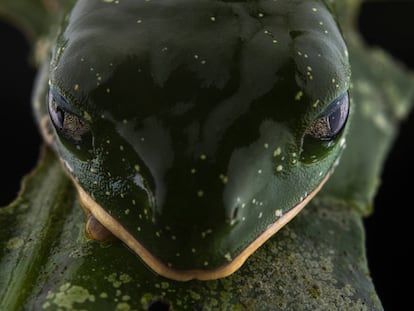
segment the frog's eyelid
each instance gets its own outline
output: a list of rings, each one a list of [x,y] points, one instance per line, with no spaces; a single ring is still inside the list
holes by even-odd
[[[62,109],[66,112],[68,112],[82,118],[82,115],[71,106],[66,98],[55,88],[51,86],[50,85],[48,97],[52,96],[55,102],[56,106]],[[47,99],[50,100],[50,98]]]
[[[325,117],[332,113],[333,112],[339,107],[343,104],[343,101],[346,97],[348,102],[349,102],[348,96],[348,92],[344,92],[344,93],[331,102],[325,109],[318,117],[318,118]],[[346,105],[349,106],[349,105],[350,104]]]

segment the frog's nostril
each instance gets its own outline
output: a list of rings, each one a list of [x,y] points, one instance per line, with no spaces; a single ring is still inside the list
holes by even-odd
[[[159,299],[156,300],[150,303],[147,310],[150,311],[167,311],[172,310],[172,308],[169,302]]]

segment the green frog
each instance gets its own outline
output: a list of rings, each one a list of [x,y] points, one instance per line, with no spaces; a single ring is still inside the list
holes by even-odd
[[[115,237],[120,240],[154,271],[167,278],[182,281],[194,279],[207,280],[225,277],[233,273],[268,239],[298,214],[323,186],[333,172],[345,147],[352,106],[349,93],[351,72],[347,47],[330,5],[321,0],[283,1],[172,1],[94,0],[70,2],[66,6],[35,87],[34,109],[45,140],[57,153],[65,170],[78,191],[79,200],[86,213],[86,231],[89,238],[104,242]]]

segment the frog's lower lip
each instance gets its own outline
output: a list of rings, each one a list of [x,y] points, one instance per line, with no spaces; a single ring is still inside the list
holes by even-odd
[[[167,278],[178,281],[188,281],[193,279],[204,280],[211,280],[226,277],[230,275],[239,269],[250,255],[252,254],[272,236],[297,215],[319,191],[329,178],[331,174],[330,172],[311,193],[299,203],[281,217],[275,222],[268,226],[267,229],[242,251],[230,262],[220,267],[209,270],[198,269],[182,270],[175,269],[165,264],[157,258],[138,241],[116,220],[110,215],[97,203],[92,198],[79,184],[73,177],[73,182],[77,189],[79,195],[80,203],[92,213],[97,220],[130,248],[134,252],[154,271],[160,275]]]

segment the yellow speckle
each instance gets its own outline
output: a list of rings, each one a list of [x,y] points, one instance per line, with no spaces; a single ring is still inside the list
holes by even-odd
[[[201,154],[200,157],[201,160],[206,160],[207,158],[208,157],[204,154]]]
[[[279,42],[275,39],[273,39],[272,42],[273,44],[277,44]]]
[[[139,18],[137,21],[137,24],[141,24],[142,22],[141,18],[140,20]]]
[[[230,262],[231,260],[232,262],[232,258],[230,253],[228,251],[224,256],[225,259]]]
[[[194,248],[192,248],[191,251],[192,253],[196,253],[196,249]]]
[[[124,150],[124,146],[122,145],[119,146],[119,147],[122,152]]]
[[[319,99],[315,101],[312,105],[315,109],[318,105],[319,105],[320,101]]]
[[[134,168],[136,172],[139,172],[140,170],[140,166],[139,165],[135,165]]]
[[[276,157],[280,155],[281,153],[281,149],[279,146],[278,148],[274,150],[273,155],[273,157]]]
[[[171,238],[172,240],[176,240],[176,236],[172,235]]]
[[[300,90],[295,96],[294,100],[295,99],[297,101],[298,101],[302,98],[303,94],[302,90],[301,92]]]
[[[224,183],[222,184],[226,184],[228,181],[228,177],[226,175],[222,174],[220,174],[219,176],[220,180]]]
[[[313,12],[317,12],[318,11],[316,7],[315,9],[313,6],[312,10]]]
[[[267,149],[269,148],[269,144],[268,143],[264,143],[264,148]]]
[[[282,216],[283,212],[282,209],[278,209],[276,210],[275,211],[275,216],[278,217]]]
[[[74,90],[77,91],[78,91],[80,86],[78,85],[80,84],[75,84],[74,86]]]
[[[194,174],[198,171],[194,168],[193,168],[190,170],[191,174]]]
[[[204,191],[202,190],[198,190],[197,193],[198,198],[199,197],[203,197],[204,195]]]
[[[92,121],[92,118],[88,112],[84,111],[83,114],[84,119],[90,122]]]
[[[283,166],[282,165],[278,165],[276,168],[277,173],[278,172],[281,172],[283,170]]]
[[[107,88],[106,91],[108,93],[110,93],[110,88]]]
[[[263,215],[263,213],[261,211],[258,216],[259,219],[261,219]]]
[[[111,194],[109,193],[111,192],[107,191],[104,193],[108,196]]]
[[[213,23],[214,22],[216,21],[216,18],[213,16],[211,16],[210,19]]]
[[[204,266],[208,266],[209,263],[206,261],[202,264],[204,264]]]
[[[307,66],[307,70],[310,71],[312,71],[312,67],[311,66]]]

